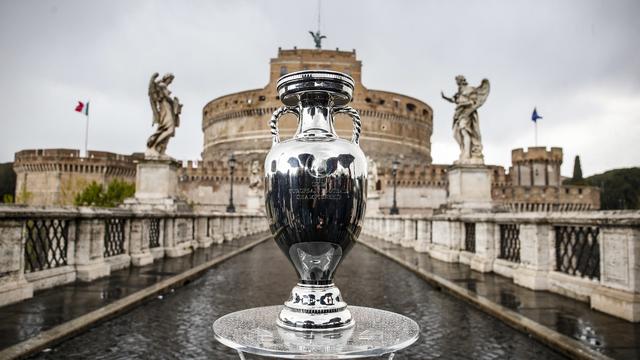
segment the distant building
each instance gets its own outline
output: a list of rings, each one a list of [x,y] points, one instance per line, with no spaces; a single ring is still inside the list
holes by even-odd
[[[595,210],[600,208],[600,192],[597,187],[585,186],[562,185],[562,178],[560,174],[560,167],[563,161],[563,155],[562,148],[552,147],[549,151],[544,147],[530,147],[527,152],[522,149],[513,149],[512,154],[512,162],[506,182],[502,184],[498,181],[494,181],[492,196],[494,201],[506,205],[511,211],[572,211]]]
[[[75,196],[93,181],[106,186],[113,179],[123,180],[135,184],[136,167],[135,160],[142,157],[142,154],[129,156],[107,152],[89,151],[88,157],[80,157],[80,151],[69,149],[39,149],[37,150],[23,150],[15,153],[14,170],[17,176],[16,183],[16,203],[24,203],[32,205],[72,205]]]
[[[229,199],[230,181],[227,159],[233,153],[238,163],[234,177],[234,202],[240,211],[245,206],[251,165],[255,161],[262,163],[271,146],[271,137],[267,124],[272,113],[281,105],[276,92],[276,80],[286,73],[309,69],[327,69],[347,73],[353,77],[356,84],[352,105],[362,116],[361,148],[377,163],[379,181],[375,186],[380,193],[380,208],[387,213],[392,203],[392,190],[391,162],[395,158],[402,160],[397,177],[397,199],[401,213],[429,213],[447,202],[447,164],[432,164],[431,141],[433,126],[433,110],[426,102],[394,92],[367,89],[361,82],[362,62],[357,59],[355,50],[351,51],[294,48],[289,50],[279,49],[277,57],[270,61],[270,80],[265,87],[222,96],[211,101],[204,106],[202,114],[202,126],[204,141],[201,161],[188,161],[181,169],[179,178],[180,192],[192,205],[224,211]],[[528,150],[517,149],[512,152],[512,165],[508,173],[500,166],[490,166],[493,170],[493,183],[492,194],[494,201],[513,211],[587,210],[599,208],[599,191],[590,186],[562,186],[560,180],[561,148],[535,147]],[[78,150],[52,150],[27,151],[16,153],[16,171],[18,175],[16,194],[20,194],[25,183],[31,198],[21,202],[44,204],[70,204],[79,188],[93,180],[103,183],[115,172],[124,180],[135,182],[135,157],[108,153],[91,152],[89,159],[78,158]],[[285,115],[279,125],[282,139],[293,136],[297,123],[293,115]],[[336,119],[336,128],[339,136],[349,138],[353,129],[349,117],[340,115]]]

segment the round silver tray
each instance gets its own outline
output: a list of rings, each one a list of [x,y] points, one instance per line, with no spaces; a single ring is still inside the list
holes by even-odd
[[[389,354],[391,359],[394,353],[411,345],[419,338],[419,325],[408,317],[388,311],[356,306],[348,306],[356,325],[348,329],[332,331],[295,331],[282,328],[275,324],[282,305],[243,310],[226,315],[214,321],[213,328],[215,338],[223,344],[238,351],[240,358],[244,359],[243,353],[249,353],[263,356],[290,359],[346,359],[381,356]]]

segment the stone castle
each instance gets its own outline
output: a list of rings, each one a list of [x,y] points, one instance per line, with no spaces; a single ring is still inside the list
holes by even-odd
[[[362,116],[361,148],[377,164],[378,178],[375,187],[380,193],[380,209],[386,213],[391,206],[393,180],[391,174],[391,161],[397,157],[402,161],[397,175],[397,200],[401,213],[429,213],[446,203],[447,195],[447,170],[451,165],[431,163],[431,138],[433,126],[433,111],[429,105],[417,99],[393,92],[367,89],[361,82],[362,63],[357,59],[355,50],[351,51],[295,48],[288,50],[279,49],[277,57],[270,61],[270,81],[265,87],[226,95],[210,101],[203,108],[202,126],[204,141],[201,161],[185,163],[179,172],[179,192],[191,205],[223,211],[229,201],[230,175],[227,160],[232,153],[238,162],[234,178],[234,198],[239,211],[243,209],[249,189],[250,170],[254,161],[262,162],[271,145],[271,137],[267,125],[270,116],[281,104],[277,96],[276,83],[279,77],[290,72],[309,69],[326,69],[343,72],[352,76],[356,83],[352,105]],[[15,169],[18,176],[16,194],[20,202],[39,205],[70,204],[77,191],[92,181],[104,183],[115,177],[134,183],[136,155],[129,156],[100,152],[90,152],[88,158],[81,158],[77,150],[48,149],[44,150],[26,150],[16,153]],[[512,165],[507,172],[502,166],[492,166],[492,197],[494,202],[511,211],[561,211],[598,209],[600,192],[597,188],[586,186],[566,186],[561,184],[560,166],[563,156],[561,148],[534,147],[527,150],[519,149],[512,150]],[[294,134],[297,123],[295,117],[287,115],[280,120],[281,137],[286,138]],[[350,137],[352,126],[349,117],[336,117],[336,130],[341,137]]]
[[[80,150],[64,149],[40,149],[38,150],[23,150],[15,153],[14,168],[17,176],[16,185],[16,202],[34,205],[71,205],[77,193],[93,182],[106,186],[111,180],[118,179],[135,184],[136,170],[136,161],[142,159],[142,154],[124,155],[99,151],[89,151],[87,157],[80,157]]]

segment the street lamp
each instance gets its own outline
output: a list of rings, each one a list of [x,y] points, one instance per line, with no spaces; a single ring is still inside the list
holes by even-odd
[[[400,163],[397,159],[394,159],[392,163],[393,188],[393,205],[390,210],[390,214],[393,215],[397,215],[399,214],[399,210],[397,206],[396,197],[396,189],[397,185],[396,183],[396,179],[398,167]]]
[[[236,166],[236,160],[233,154],[234,153],[232,153],[228,160],[228,165],[230,169],[230,191],[229,204],[227,207],[226,211],[229,213],[234,213],[235,211],[235,207],[233,203],[233,188],[234,174],[234,170]]]

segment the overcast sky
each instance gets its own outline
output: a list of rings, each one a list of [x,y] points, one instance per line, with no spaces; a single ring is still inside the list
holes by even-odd
[[[441,89],[450,94],[456,91],[454,76],[463,73],[474,86],[487,77],[491,82],[491,94],[479,113],[486,163],[509,166],[511,148],[533,146],[534,132],[530,116],[535,105],[544,119],[539,121],[539,145],[564,147],[563,175],[571,175],[574,155],[580,155],[585,176],[612,168],[640,166],[640,1],[390,1],[356,1],[322,0],[322,30],[327,36],[324,48],[355,49],[363,65],[363,83],[368,88],[397,92],[419,98],[434,107],[433,162],[450,164],[459,154],[451,133],[453,106],[440,98]],[[73,111],[77,100],[91,100],[89,148],[124,153],[142,151],[152,130],[147,85],[151,73],[172,71],[176,76],[172,89],[184,104],[180,127],[166,152],[180,160],[199,159],[202,148],[201,111],[206,102],[224,94],[262,87],[268,82],[268,60],[277,55],[277,48],[310,48],[314,45],[308,31],[317,27],[317,1],[60,1],[4,0],[0,2],[0,95],[1,121],[0,162],[11,161],[15,152],[26,148],[82,148],[84,141],[84,116]]]

